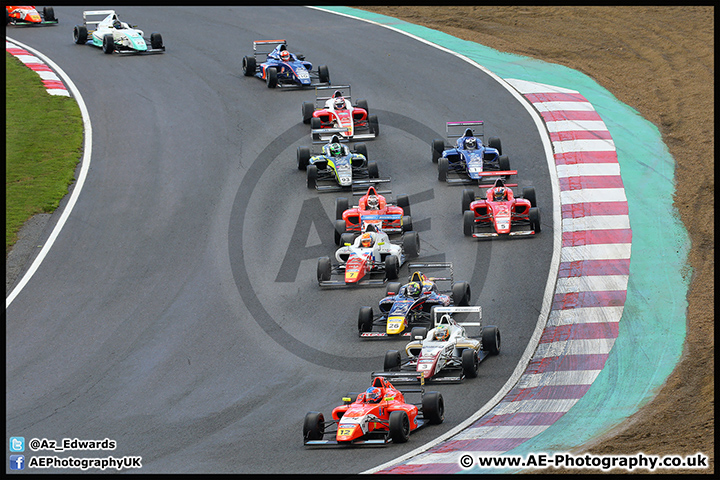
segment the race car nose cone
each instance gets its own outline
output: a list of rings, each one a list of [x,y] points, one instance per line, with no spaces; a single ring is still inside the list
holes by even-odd
[[[354,439],[362,435],[362,432],[359,425],[342,425],[337,429],[336,440],[339,441],[349,441]]]

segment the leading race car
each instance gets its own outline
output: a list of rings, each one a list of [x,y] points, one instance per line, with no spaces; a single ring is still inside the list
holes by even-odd
[[[126,54],[150,54],[163,53],[165,49],[161,33],[151,33],[149,38],[144,38],[144,32],[125,22],[120,21],[114,10],[83,11],[83,25],[75,25],[73,32],[73,39],[76,44],[86,44],[102,48],[103,52],[107,54],[117,53]]]
[[[380,178],[378,166],[376,162],[368,160],[367,149],[364,143],[356,143],[352,151],[347,145],[340,143],[338,135],[334,135],[328,143],[322,146],[321,152],[313,156],[309,147],[301,146],[297,148],[297,164],[299,170],[306,170],[307,182],[307,187],[322,192],[342,191],[356,187],[389,182],[391,178]]]
[[[326,421],[324,415],[319,412],[307,412],[303,424],[303,441],[305,446],[356,445],[386,445],[390,443],[406,443],[410,434],[429,424],[441,424],[444,420],[444,400],[440,392],[425,392],[422,388],[397,390],[392,383],[381,377],[377,377],[372,380],[371,387],[361,394],[351,393],[342,399],[344,404],[333,409],[330,420]],[[405,396],[410,394],[420,394],[420,401],[416,403],[408,403]],[[333,439],[324,439],[325,435],[333,435]]]
[[[449,184],[467,184],[478,183],[488,176],[499,176],[515,174],[515,171],[510,171],[509,157],[502,155],[502,148],[500,139],[496,137],[490,137],[487,144],[483,144],[484,134],[484,121],[468,121],[466,122],[447,122],[446,129],[448,139],[456,138],[455,145],[449,146],[441,139],[434,139],[431,143],[432,161],[438,165],[438,179]],[[452,173],[452,179],[448,177]]]
[[[325,64],[314,70],[311,62],[305,60],[304,55],[291,53],[287,48],[287,40],[281,39],[279,40],[261,40],[253,42],[253,55],[243,57],[242,68],[244,76],[253,76],[265,80],[268,88],[285,87],[294,87],[299,88],[330,84],[329,70]],[[268,50],[272,45],[276,45],[272,49]]]
[[[44,6],[42,10],[42,13],[38,12],[37,8],[33,6],[6,6],[6,25],[15,25],[19,26],[26,25],[42,25],[57,24],[58,20],[55,16],[53,7]]]
[[[486,196],[476,200],[474,190],[464,189],[462,194],[463,228],[464,235],[476,238],[491,238],[503,236],[513,237],[522,236],[532,236],[541,232],[540,211],[536,203],[535,191],[533,187],[524,187],[522,197],[516,197],[510,187],[501,179],[497,179],[492,187],[487,190]],[[523,229],[518,231],[518,227]]]
[[[311,125],[311,133],[313,142],[327,141],[334,134],[340,133],[342,141],[354,141],[368,139],[373,139],[379,135],[379,123],[376,115],[369,115],[368,104],[366,100],[359,100],[353,105],[351,94],[351,88],[348,84],[344,86],[322,87],[316,87],[315,102],[303,102],[302,107],[302,113],[303,123]],[[330,97],[323,94],[331,88],[333,92]]]
[[[329,257],[322,257],[318,258],[317,273],[318,284],[322,287],[382,286],[389,280],[398,278],[399,269],[405,262],[407,257],[416,257],[420,251],[419,238],[416,232],[406,232],[400,244],[392,243],[385,232],[376,230],[373,225],[369,225],[364,233],[356,237],[351,233],[344,234],[343,239],[344,245],[336,251],[335,256],[338,263],[332,264]],[[332,275],[342,275],[344,279],[333,279]]]
[[[335,224],[335,238],[336,244],[340,244],[341,236],[347,232],[360,232],[365,231],[366,227],[371,224],[375,226],[377,230],[381,230],[389,234],[406,232],[412,230],[412,221],[408,196],[403,194],[397,196],[395,203],[388,203],[386,197],[380,194],[374,186],[370,186],[365,195],[361,196],[356,206],[350,207],[347,197],[337,197],[335,204],[336,217]]]
[[[477,377],[480,363],[490,355],[497,355],[500,351],[500,333],[497,326],[482,326],[481,306],[450,306],[448,307],[433,307],[432,313],[434,328],[414,327],[411,334],[413,340],[406,345],[407,358],[403,359],[398,350],[389,350],[385,355],[383,372],[371,374],[373,377],[380,376],[386,377],[395,382],[419,382],[423,384],[427,381],[451,383],[460,383],[467,377],[472,378]],[[457,313],[478,313],[479,322],[457,322],[452,316]],[[482,327],[479,339],[467,336],[465,327]]]
[[[372,307],[361,307],[358,316],[358,329],[360,337],[366,339],[376,339],[406,337],[410,336],[410,328],[418,326],[432,327],[431,311],[434,306],[469,305],[471,293],[469,284],[465,282],[454,282],[453,269],[452,263],[434,262],[435,263],[412,264],[408,267],[411,271],[418,268],[426,269],[435,268],[444,269],[449,272],[449,276],[428,277],[419,270],[414,271],[405,285],[397,282],[388,283],[386,289],[386,295],[379,303],[379,314],[375,316]],[[438,282],[449,282],[450,288],[442,291],[438,288]]]

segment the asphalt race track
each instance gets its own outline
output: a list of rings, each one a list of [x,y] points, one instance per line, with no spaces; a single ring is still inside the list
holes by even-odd
[[[93,127],[93,156],[88,179],[69,220],[39,270],[6,311],[6,437],[115,439],[115,451],[46,453],[63,457],[142,456],[142,473],[357,473],[387,462],[453,428],[491,399],[510,377],[531,336],[540,311],[552,252],[552,203],[550,183],[540,137],[529,114],[502,85],[461,59],[392,31],[359,21],[302,7],[116,8],[120,17],[147,32],[161,32],[167,53],[150,56],[104,55],[100,49],[72,43],[72,26],[82,22],[82,8],[54,7],[60,24],[48,28],[7,28],[7,35],[46,54],[71,77],[87,103]],[[482,305],[485,321],[501,328],[502,352],[481,365],[480,377],[458,385],[426,386],[445,396],[446,422],[414,433],[407,444],[367,449],[308,449],[302,445],[302,420],[308,410],[329,414],[347,392],[367,389],[372,370],[381,370],[384,351],[404,348],[405,341],[361,341],[357,336],[357,312],[362,305],[376,306],[385,289],[320,291],[315,280],[317,257],[334,254],[332,227],[336,194],[309,190],[295,162],[296,147],[310,143],[309,126],[301,123],[301,103],[314,100],[314,91],[269,90],[261,80],[242,76],[241,58],[252,53],[252,40],[283,39],[315,65],[328,64],[332,84],[351,84],[354,99],[365,98],[380,123],[381,137],[366,143],[370,159],[378,162],[380,174],[392,176],[392,198],[403,193],[410,195],[413,222],[421,237],[421,261],[452,261],[457,279],[471,282],[473,304]],[[430,140],[444,137],[446,121],[485,120],[485,136],[500,136],[520,187],[534,185],[543,215],[543,233],[535,238],[479,242],[462,236],[461,188],[437,182],[437,170],[430,158]]]

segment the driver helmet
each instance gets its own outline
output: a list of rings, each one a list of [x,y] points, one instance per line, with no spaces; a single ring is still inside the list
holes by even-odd
[[[377,196],[375,195],[369,195],[367,201],[367,206],[368,210],[375,210],[379,209],[379,200]]]
[[[465,147],[468,149],[476,149],[477,147],[477,140],[473,137],[469,137],[465,142]]]
[[[417,282],[412,282],[407,285],[406,291],[409,296],[416,297],[420,295],[422,291],[422,289],[421,285]]]
[[[286,50],[282,50],[280,53],[280,57],[282,61],[289,61],[290,59],[290,53]]]
[[[121,29],[123,28],[122,24],[119,20],[115,19],[113,23],[113,27],[117,29]]]
[[[434,339],[440,341],[444,341],[448,338],[450,333],[448,328],[447,327],[442,326],[440,327],[435,328]]]
[[[365,397],[367,402],[370,403],[379,403],[382,397],[382,394],[380,389],[376,387],[369,387],[366,391]]]
[[[494,192],[494,200],[497,201],[503,201],[507,200],[507,193],[506,188],[502,187],[497,187]]]
[[[373,238],[371,234],[369,233],[364,233],[361,237],[361,242],[360,242],[362,247],[371,247],[373,243]]]
[[[329,149],[331,156],[335,156],[337,157],[342,155],[342,146],[338,143],[331,143]]]
[[[343,97],[341,96],[337,96],[334,101],[334,108],[337,109],[344,109],[345,107],[345,101]]]

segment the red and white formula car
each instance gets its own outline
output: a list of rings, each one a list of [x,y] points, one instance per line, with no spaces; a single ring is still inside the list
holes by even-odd
[[[524,187],[522,197],[516,197],[511,189],[501,179],[497,179],[494,185],[486,191],[486,196],[476,200],[474,190],[466,189],[462,191],[463,230],[465,235],[477,238],[490,238],[502,236],[531,236],[541,232],[540,211],[536,203],[535,191],[533,187]],[[523,230],[518,230],[519,226]]]
[[[350,86],[334,86],[316,87],[316,102],[303,102],[302,107],[303,123],[311,125],[313,142],[323,142],[329,140],[333,134],[340,134],[341,141],[352,141],[373,139],[379,135],[379,123],[376,115],[370,115],[367,100],[360,100],[353,104],[350,91]],[[330,97],[322,94],[329,89],[333,91]]]
[[[406,232],[400,244],[391,242],[387,234],[382,231],[377,231],[373,225],[369,225],[364,233],[355,237],[354,233],[347,233],[343,235],[342,240],[343,246],[336,251],[335,256],[337,263],[332,264],[329,257],[319,257],[317,268],[317,277],[320,287],[382,286],[389,280],[397,279],[400,267],[405,263],[407,257],[416,257],[419,252],[419,238],[416,232]],[[342,275],[343,279],[333,279],[333,275]]]

